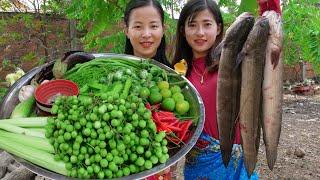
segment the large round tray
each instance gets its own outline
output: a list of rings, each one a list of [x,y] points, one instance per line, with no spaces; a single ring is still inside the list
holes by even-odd
[[[195,144],[201,133],[203,129],[204,123],[204,119],[205,115],[203,102],[199,94],[192,84],[184,77],[178,77],[187,80],[187,84],[183,90],[185,94],[185,98],[190,102],[191,108],[189,108],[193,110],[192,114],[199,117],[196,127],[194,130],[193,134],[188,143],[182,146],[180,150],[175,154],[169,158],[169,159],[166,163],[158,165],[149,170],[144,171],[139,173],[116,179],[128,180],[137,179],[142,179],[157,173],[173,165],[187,154]],[[53,62],[51,62],[35,68],[28,72],[21,78],[11,87],[1,103],[0,110],[0,119],[2,119],[10,117],[11,112],[18,102],[18,93],[21,87],[27,84],[42,70],[51,66]],[[54,179],[61,179],[65,180],[70,179],[74,179],[53,172],[33,164],[18,157],[14,156],[14,158],[28,169],[33,172],[47,178]],[[104,53],[99,53],[97,54],[92,54],[95,58],[104,57],[109,57],[125,59],[134,60],[142,60],[138,57],[120,54]],[[169,72],[174,72],[172,69],[156,61],[150,61],[156,65],[164,69]]]

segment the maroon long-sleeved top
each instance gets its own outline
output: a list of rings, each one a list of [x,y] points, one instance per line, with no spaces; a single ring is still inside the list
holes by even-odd
[[[190,75],[186,78],[192,83],[199,93],[204,103],[205,111],[205,117],[204,132],[213,137],[216,139],[219,139],[218,129],[217,122],[217,91],[218,73],[217,71],[213,73],[203,73],[205,70],[205,59],[203,58],[198,58],[193,60],[193,66]],[[233,143],[240,144],[240,130],[238,126],[236,129],[235,142]],[[203,74],[203,84],[201,84],[201,77]]]

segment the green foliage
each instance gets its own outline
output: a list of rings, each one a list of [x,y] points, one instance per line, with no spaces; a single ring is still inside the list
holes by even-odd
[[[8,33],[7,30],[7,26],[11,24],[9,23],[3,19],[0,19],[0,46],[7,44],[10,44],[12,42],[18,41],[22,39],[23,39],[23,37],[21,33],[19,32],[12,32]]]
[[[2,68],[5,69],[15,68],[15,65],[9,60],[5,58],[2,60]]]
[[[53,15],[57,15],[64,16],[65,14],[65,8],[68,7],[68,1],[62,0],[48,0],[47,2],[47,6],[46,8],[51,11],[49,12]]]
[[[258,5],[257,0],[241,0],[241,1],[238,14],[242,13],[243,12],[249,12],[255,15],[259,14],[258,13]]]
[[[289,0],[287,5],[284,8],[283,14],[284,24],[285,40],[284,44],[285,54],[285,62],[288,64],[295,64],[301,61],[306,61],[310,62],[313,66],[314,69],[319,75],[320,71],[320,14],[319,5],[316,4],[318,0],[303,0],[305,1],[297,0]]]
[[[0,46],[2,46],[8,43],[8,39],[6,38],[7,34],[2,34],[2,36],[0,36]]]
[[[176,32],[177,20],[173,19],[168,15],[170,14],[165,14],[165,29],[166,43],[167,47],[166,52],[168,60],[174,59],[173,58],[174,52],[175,46],[174,48],[175,42]]]
[[[0,104],[2,100],[5,95],[6,95],[8,88],[5,87],[1,87],[0,85]],[[1,82],[0,81],[0,83],[1,83]]]
[[[40,66],[46,63],[47,60],[46,57],[41,57],[43,58],[40,58],[38,62],[38,66]]]
[[[227,12],[224,14],[227,14],[231,16],[232,14],[232,16],[236,16],[238,13],[239,9],[239,5],[237,4],[237,0],[220,0],[219,2],[219,6],[226,9]]]
[[[33,28],[34,24],[34,17],[30,14],[19,14],[15,16],[19,17],[26,27],[27,28]]]
[[[238,15],[245,11],[250,12],[255,12],[256,10],[256,4],[257,6],[256,0],[242,0],[240,4],[240,6],[237,0],[220,0],[219,2],[219,6],[220,6],[222,10],[222,14],[224,23],[224,30],[226,30],[235,20]],[[244,3],[246,3],[246,6],[244,6]]]
[[[2,46],[8,43],[9,41],[9,37],[8,39],[9,34],[5,32],[7,31],[6,30],[7,24],[8,24],[6,20],[2,19],[0,19],[0,46]]]
[[[4,32],[5,30],[5,26],[6,28],[7,23],[4,19],[0,19],[0,32]]]
[[[31,61],[35,61],[33,60],[37,59],[35,52],[30,52],[22,56],[22,61],[26,62]]]
[[[236,15],[231,13],[222,13],[222,15],[224,23],[224,30],[225,30],[235,21],[236,17]]]
[[[126,1],[122,0],[118,1],[110,1],[98,0],[94,1],[88,0],[74,0],[66,11],[69,18],[78,20],[78,29],[83,30],[88,28],[90,29],[83,39],[85,46],[86,50],[90,50],[94,49],[98,50],[102,50],[106,47],[111,46],[113,52],[119,52],[120,48],[124,50],[124,41],[120,37],[124,40],[124,35],[121,29],[121,23],[117,23],[122,21],[123,13],[126,5]],[[108,34],[106,35],[106,31]]]
[[[90,0],[73,0],[70,5],[66,12],[68,17],[71,19],[77,20],[78,23],[77,28],[80,30],[87,30],[88,32],[82,39],[86,51],[97,51],[102,52],[108,50],[115,53],[124,53],[125,39],[123,19],[124,13],[128,0],[112,1],[98,0],[94,1]],[[172,20],[168,14],[166,14],[165,21],[167,29],[166,30],[167,42],[171,43],[175,32],[176,24],[174,20]],[[160,1],[164,4],[169,7],[171,6],[170,1]],[[178,6],[173,6],[177,11]]]

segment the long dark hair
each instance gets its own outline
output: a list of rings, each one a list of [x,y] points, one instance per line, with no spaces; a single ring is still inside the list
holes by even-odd
[[[127,27],[129,26],[129,21],[130,15],[132,11],[133,10],[137,8],[148,6],[152,6],[152,7],[156,8],[161,17],[162,26],[164,26],[164,13],[163,9],[161,5],[158,1],[154,0],[131,0],[128,4],[125,11],[124,18],[124,22]],[[151,58],[153,59],[170,67],[171,67],[171,65],[168,61],[166,57],[165,50],[166,48],[165,35],[162,36],[161,42],[158,48],[157,49],[156,55],[153,57]],[[128,37],[126,37],[125,52],[123,53],[133,55],[133,47]]]
[[[218,68],[219,61],[214,61],[210,52],[222,41],[223,33],[223,21],[221,13],[218,5],[212,0],[189,0],[183,8],[180,15],[177,26],[176,35],[176,45],[174,58],[172,64],[174,65],[182,59],[186,59],[188,66],[187,75],[189,75],[192,68],[192,64],[193,54],[192,49],[188,43],[185,36],[185,30],[184,26],[189,17],[193,20],[199,12],[208,9],[212,13],[215,20],[218,26],[220,26],[220,34],[216,38],[215,43],[210,49],[205,61],[206,67],[211,72],[216,71]]]

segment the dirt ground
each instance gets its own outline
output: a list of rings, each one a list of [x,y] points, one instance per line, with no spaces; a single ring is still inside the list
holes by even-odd
[[[265,148],[262,142],[259,151],[259,160],[257,167],[261,179],[283,179],[287,180],[291,179],[308,180],[320,179],[320,101],[320,95],[304,96],[285,94],[284,96],[283,109],[282,132],[281,131],[280,143],[278,149],[278,158],[273,171],[270,171],[267,165],[265,154]]]

